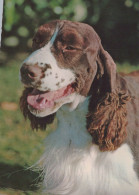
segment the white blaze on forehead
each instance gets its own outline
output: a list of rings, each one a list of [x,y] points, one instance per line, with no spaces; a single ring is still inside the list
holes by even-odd
[[[54,42],[58,33],[58,30],[57,27],[53,35],[50,40],[45,46],[40,49],[39,49],[32,53],[29,57],[25,59],[23,63],[30,64],[28,65],[33,65],[37,63],[38,63],[39,66],[44,67],[45,67],[45,64],[51,64],[49,63],[53,62],[53,60],[50,54],[48,53],[51,53],[50,49]]]
[[[54,42],[58,33],[58,29],[57,27],[52,37],[51,38],[50,42],[48,42],[52,45]]]
[[[69,69],[60,68],[58,65],[56,60],[54,56],[51,51],[51,48],[55,40],[58,33],[58,29],[56,29],[51,39],[45,46],[38,50],[32,53],[23,63],[34,66],[36,63],[41,67],[47,67],[49,64],[49,68],[46,69],[44,78],[41,78],[41,84],[38,89],[43,91],[50,90],[56,90],[63,87],[68,85],[74,81],[75,81],[75,76],[73,72]]]

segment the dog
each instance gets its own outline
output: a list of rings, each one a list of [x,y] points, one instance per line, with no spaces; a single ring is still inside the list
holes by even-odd
[[[58,122],[57,129],[48,135],[46,139],[46,150],[39,161],[44,175],[42,186],[43,192],[58,195],[135,195],[139,194],[139,81],[132,76],[124,75],[122,76],[116,72],[116,65],[109,53],[104,50],[99,37],[92,27],[86,24],[64,20],[56,20],[40,26],[33,39],[33,52],[22,64],[20,71],[20,78],[25,87],[20,100],[20,106],[24,116],[30,120],[32,129],[45,129],[48,124],[51,124],[56,116]]]

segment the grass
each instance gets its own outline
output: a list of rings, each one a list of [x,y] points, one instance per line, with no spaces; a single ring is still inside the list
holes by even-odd
[[[129,64],[128,62],[125,62],[122,64],[117,63],[117,71],[120,72],[126,73],[126,74],[131,72],[134,71],[139,70],[139,64],[138,66],[136,65],[137,66]]]
[[[0,68],[0,81],[1,85],[0,94],[0,195],[12,195],[12,194],[16,195],[20,194],[20,195],[24,194],[29,195],[35,194],[36,187],[38,174],[32,171],[27,169],[29,167],[37,161],[43,152],[44,149],[43,144],[44,139],[47,135],[50,130],[54,128],[54,124],[48,127],[47,131],[42,131],[34,132],[31,130],[29,122],[24,120],[19,108],[18,102],[23,89],[18,77],[20,65],[22,61],[26,56],[26,53],[21,55],[17,55],[7,60],[7,58],[2,61]]]
[[[37,188],[36,184],[37,184],[38,173],[31,170],[27,169],[29,167],[37,161],[43,152],[44,149],[43,144],[44,139],[51,130],[54,129],[55,123],[48,127],[46,131],[33,132],[30,127],[29,122],[24,120],[19,108],[18,102],[23,89],[18,77],[19,70],[21,62],[28,54],[17,54],[13,57],[2,55],[3,57],[2,62],[0,68],[0,81],[1,85],[0,92],[0,195],[38,195],[38,192],[35,192]],[[118,71],[126,73],[132,71],[139,69],[139,66],[132,66],[126,62],[125,64],[121,65],[118,64]]]

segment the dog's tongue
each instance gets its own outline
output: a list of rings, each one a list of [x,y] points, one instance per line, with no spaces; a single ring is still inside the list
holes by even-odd
[[[45,92],[43,93],[36,89],[32,89],[34,90],[28,95],[27,100],[28,104],[34,108],[38,110],[40,110],[52,107],[54,106],[54,102],[59,99],[63,97],[65,97],[72,93],[74,91],[72,87],[70,86],[72,85],[69,85],[67,86],[55,91],[46,92],[45,94]]]

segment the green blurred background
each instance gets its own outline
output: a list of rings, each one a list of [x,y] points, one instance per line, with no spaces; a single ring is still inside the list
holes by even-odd
[[[50,131],[55,129],[55,123],[48,127],[46,132],[32,132],[28,121],[24,120],[19,108],[18,102],[23,89],[19,81],[18,76],[19,68],[22,61],[31,51],[32,38],[38,26],[54,19],[65,19],[83,22],[87,23],[94,27],[94,28],[101,38],[104,47],[112,56],[117,63],[118,70],[127,73],[135,70],[139,70],[139,1],[137,0],[54,0],[4,0],[4,10],[2,36],[2,47],[0,53],[0,81],[1,85],[0,92],[0,194],[7,195],[26,195],[39,194],[39,192],[35,192],[39,180],[38,176],[38,172],[27,168],[35,163],[44,150],[43,141],[44,139]]]
[[[102,42],[106,50],[108,50],[116,61],[123,62],[128,60],[132,63],[137,63],[139,60],[139,1],[137,0],[72,0],[10,0],[5,0],[3,26],[4,24],[3,33],[3,41],[2,45],[4,50],[14,53],[17,51],[29,51],[31,46],[31,39],[34,34],[36,28],[40,25],[54,19],[66,19],[79,21],[87,23],[93,26],[102,39]]]

